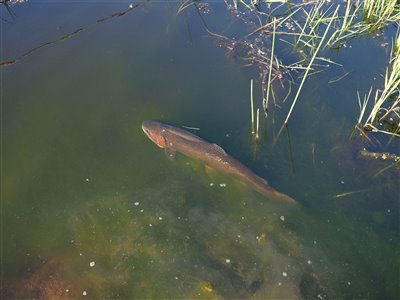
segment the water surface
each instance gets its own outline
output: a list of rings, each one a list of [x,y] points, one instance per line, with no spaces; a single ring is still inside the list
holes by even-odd
[[[177,3],[152,1],[129,9],[129,3],[49,2],[30,1],[24,4],[11,6],[13,16],[1,7],[2,32],[1,61],[17,61],[0,69],[2,78],[2,190],[1,194],[2,246],[2,294],[8,297],[71,298],[327,298],[399,298],[399,231],[398,171],[386,162],[362,160],[357,154],[363,145],[359,139],[350,139],[358,114],[356,90],[366,92],[372,83],[381,82],[388,54],[376,40],[356,39],[348,49],[339,51],[333,58],[351,72],[344,80],[328,84],[331,79],[344,74],[339,68],[331,68],[308,79],[288,127],[274,145],[274,140],[290,105],[290,101],[279,104],[261,124],[261,137],[256,145],[251,138],[249,91],[250,78],[259,86],[257,69],[243,68],[243,63],[228,59],[217,41],[208,35],[201,20],[193,9],[177,15]],[[295,198],[303,207],[298,210],[276,203],[234,180],[182,155],[171,161],[141,131],[141,121],[158,118],[174,125],[200,128],[192,132],[220,146],[268,181],[274,188]],[[212,11],[205,16],[210,28],[221,30],[234,22],[223,3],[211,5]],[[291,53],[281,44],[277,51],[283,55]],[[260,96],[256,88],[256,106],[261,107]]]

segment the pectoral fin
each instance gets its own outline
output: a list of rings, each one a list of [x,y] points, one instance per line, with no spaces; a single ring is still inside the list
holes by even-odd
[[[174,148],[170,147],[166,147],[165,149],[165,153],[168,158],[168,159],[173,160],[175,159],[175,155],[176,151]]]

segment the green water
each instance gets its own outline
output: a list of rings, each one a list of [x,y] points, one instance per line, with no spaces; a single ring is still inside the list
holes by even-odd
[[[242,68],[240,63],[227,59],[218,44],[209,37],[195,12],[176,15],[177,3],[163,2],[145,3],[121,16],[95,22],[128,8],[129,3],[51,2],[32,1],[12,7],[13,17],[2,7],[1,34],[1,61],[17,59],[15,64],[1,68],[2,142],[1,205],[1,276],[3,297],[73,298],[270,298],[279,299],[312,298],[327,299],[338,298],[399,299],[399,172],[387,162],[364,160],[358,157],[359,141],[350,137],[358,116],[356,89],[366,92],[385,70],[387,54],[377,41],[355,40],[350,48],[335,55],[335,59],[352,72],[344,80],[329,84],[331,78],[343,74],[335,68],[308,78],[289,126],[274,146],[273,140],[290,106],[289,100],[261,121],[261,138],[257,145],[251,140],[249,89],[250,78],[259,86],[257,70]],[[272,201],[234,180],[182,155],[171,161],[141,131],[141,122],[148,119],[159,119],[178,126],[198,127],[196,134],[219,145],[270,183],[274,188],[295,198],[303,207],[297,210]],[[221,2],[207,17],[211,27],[222,28],[230,18]],[[30,50],[73,32],[78,28],[84,28],[78,34],[23,55]],[[261,106],[259,94],[255,106]]]

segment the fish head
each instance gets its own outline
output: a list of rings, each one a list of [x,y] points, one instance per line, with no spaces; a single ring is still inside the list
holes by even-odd
[[[148,138],[161,148],[165,148],[167,146],[167,142],[164,136],[165,131],[166,132],[164,124],[161,122],[153,120],[147,120],[142,123],[142,128],[144,132],[148,137]]]

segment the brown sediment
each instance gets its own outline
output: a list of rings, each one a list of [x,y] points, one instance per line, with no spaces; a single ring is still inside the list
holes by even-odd
[[[61,267],[55,259],[52,259],[42,264],[33,271],[26,275],[21,279],[10,282],[3,282],[0,291],[0,298],[3,299],[41,299],[45,300],[50,299],[71,299],[69,292],[69,286],[62,278],[60,274]]]

